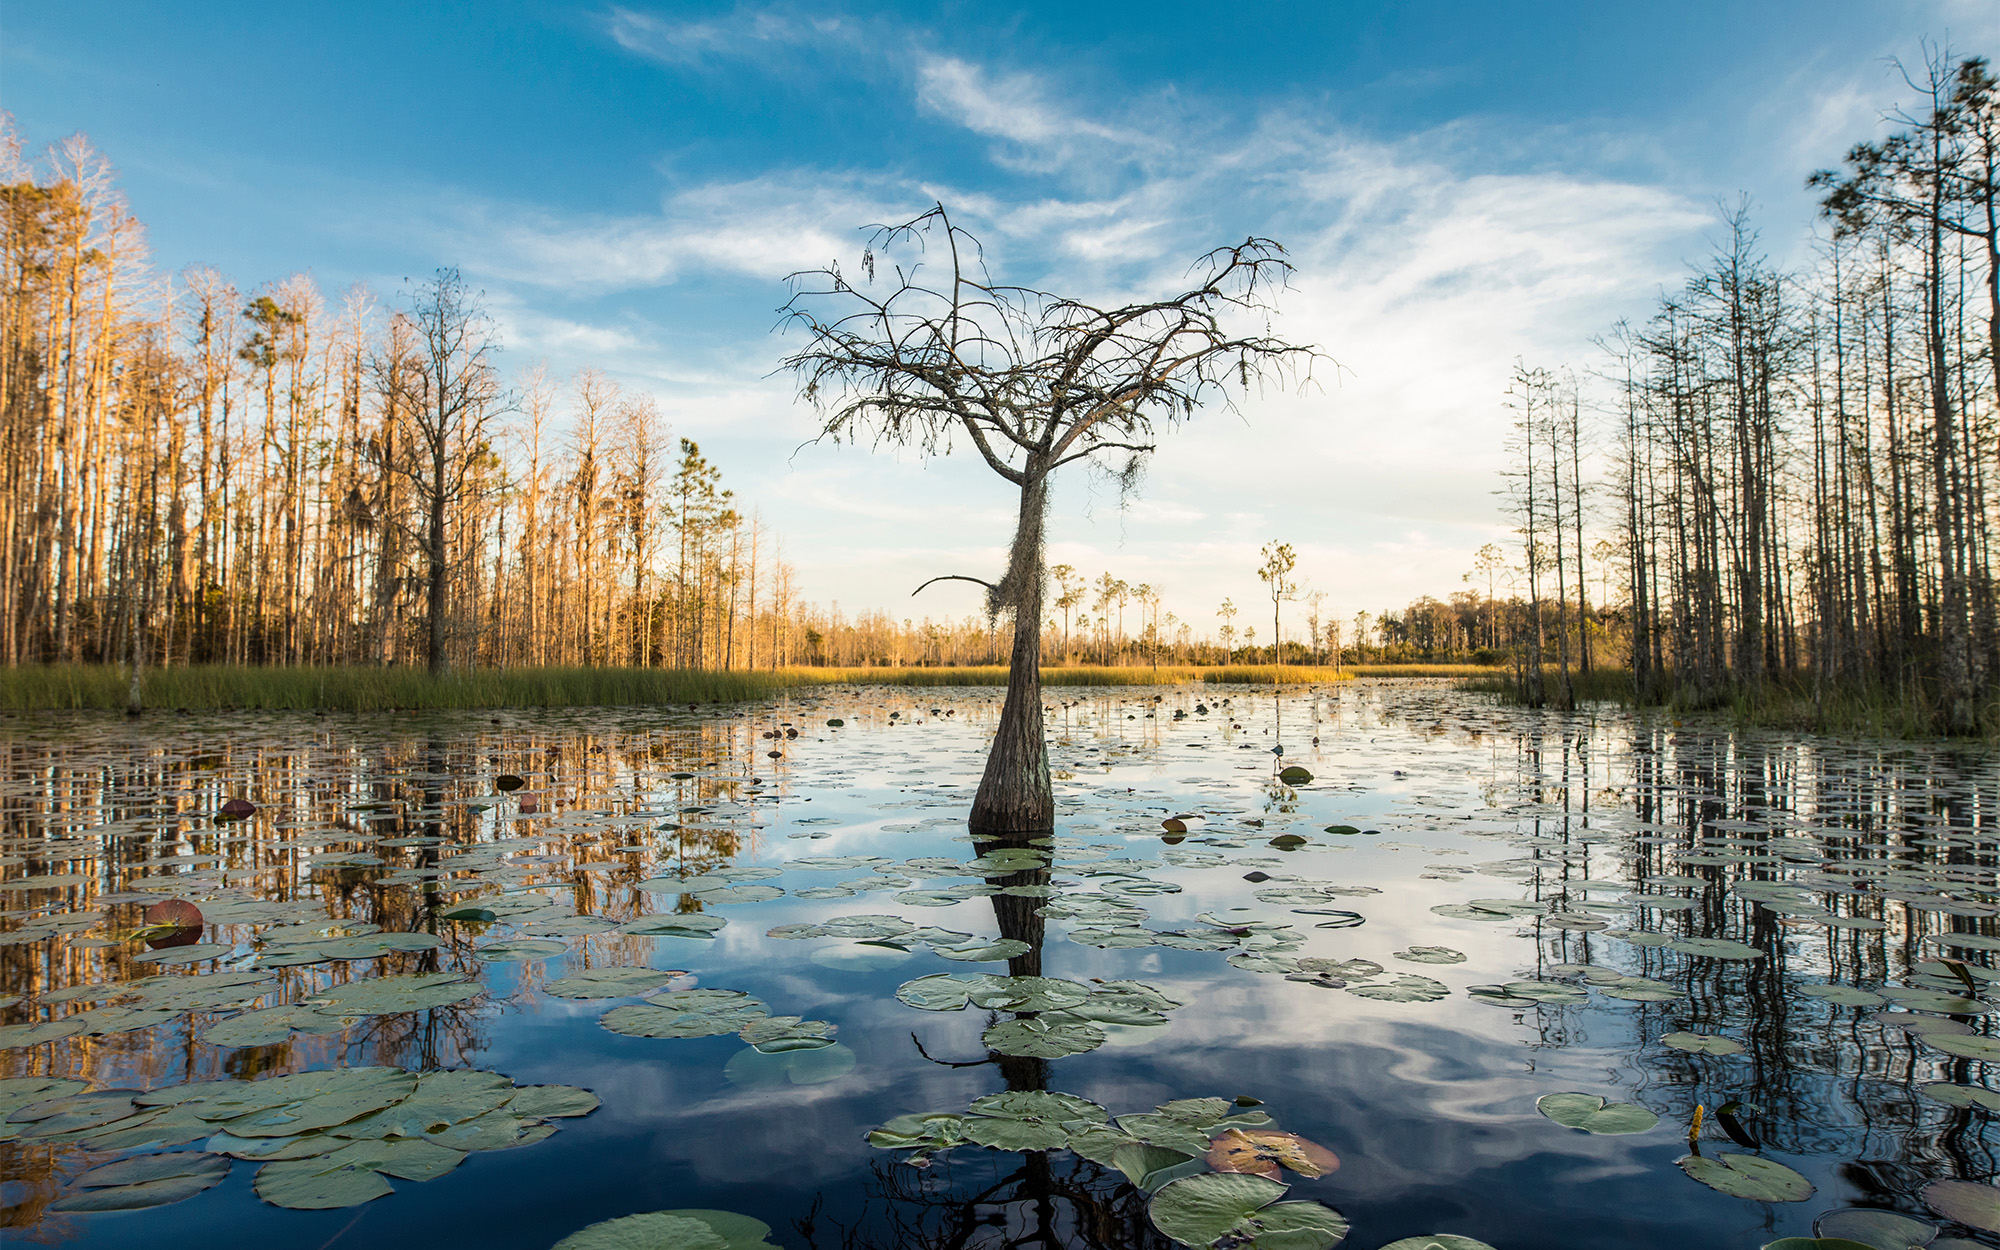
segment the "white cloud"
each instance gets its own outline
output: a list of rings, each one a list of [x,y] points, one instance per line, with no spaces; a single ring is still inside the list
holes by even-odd
[[[1255,232],[1284,240],[1299,269],[1276,326],[1289,339],[1319,344],[1344,367],[1310,392],[1247,399],[1242,418],[1211,412],[1163,440],[1137,505],[1123,511],[1076,472],[1058,488],[1051,558],[1168,587],[1167,607],[1206,629],[1219,598],[1256,599],[1256,548],[1272,538],[1295,542],[1306,558],[1302,570],[1340,616],[1454,590],[1475,549],[1505,532],[1494,496],[1506,423],[1501,394],[1516,356],[1547,365],[1582,360],[1590,337],[1622,315],[1644,316],[1657,289],[1676,282],[1713,210],[1660,186],[1499,166],[1465,125],[1388,144],[1361,138],[1300,110],[1271,111],[1244,132],[1154,140],[1137,121],[1083,117],[1038,77],[930,55],[916,60],[915,106],[996,143],[995,162],[1057,175],[981,186],[915,185],[898,171],[794,168],[675,192],[655,214],[579,218],[505,204],[463,207],[439,224],[472,272],[513,285],[514,317],[541,350],[607,364],[655,392],[678,432],[698,438],[784,539],[807,597],[909,613],[908,588],[940,572],[988,573],[998,566],[1011,510],[1006,487],[974,460],[798,446],[814,429],[783,378],[768,377],[785,345],[761,333],[700,354],[677,342],[672,300],[653,300],[661,325],[589,327],[575,315],[530,315],[545,293],[582,305],[604,293],[703,284],[705,299],[781,297],[783,275],[859,252],[858,227],[944,201],[984,239],[996,274],[1097,300],[1175,289],[1201,250]],[[646,26],[646,38],[693,50],[782,37],[738,16],[731,31]],[[957,586],[928,593],[921,607],[958,616],[977,592]]]
[[[605,17],[605,30],[624,49],[667,65],[688,68],[699,67],[717,60],[751,58],[778,50],[813,45],[824,47],[851,44],[857,32],[853,25],[833,16],[811,17],[774,8],[739,8],[724,18],[706,21],[674,21],[616,6]]]

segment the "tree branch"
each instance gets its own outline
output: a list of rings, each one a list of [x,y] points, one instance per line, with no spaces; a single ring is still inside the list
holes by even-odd
[[[930,579],[912,591],[912,598],[930,585],[942,580],[958,580],[971,582],[985,587],[990,591],[997,592],[997,587],[993,584],[978,578],[962,575],[944,575]]]

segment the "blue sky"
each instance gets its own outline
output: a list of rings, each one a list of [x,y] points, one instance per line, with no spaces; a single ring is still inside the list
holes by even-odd
[[[455,263],[485,290],[515,364],[595,365],[656,396],[677,433],[697,438],[783,537],[807,597],[918,615],[972,610],[971,588],[947,583],[912,605],[907,589],[935,573],[997,570],[1011,510],[1003,485],[973,462],[804,444],[814,426],[773,369],[787,343],[772,334],[788,271],[858,253],[861,226],[946,201],[986,242],[999,276],[1093,298],[1165,290],[1206,247],[1258,233],[1284,241],[1300,267],[1278,327],[1342,363],[1317,391],[1261,397],[1236,415],[1208,414],[1164,444],[1138,497],[1124,505],[1081,475],[1061,488],[1051,558],[1166,587],[1168,608],[1207,630],[1220,597],[1256,601],[1256,548],[1272,538],[1294,542],[1309,581],[1342,616],[1456,589],[1476,547],[1505,533],[1496,506],[1505,378],[1513,362],[1589,364],[1588,339],[1622,315],[1640,318],[1714,238],[1718,203],[1747,192],[1774,257],[1801,261],[1814,223],[1801,180],[1871,133],[1903,93],[1889,58],[1919,59],[1921,38],[2000,56],[1997,0],[1773,0],[1685,3],[727,5],[68,3],[0,7],[0,101],[32,148],[81,129],[117,166],[162,270],[212,263],[246,290],[306,270],[331,297],[360,281],[395,299],[404,279]]]

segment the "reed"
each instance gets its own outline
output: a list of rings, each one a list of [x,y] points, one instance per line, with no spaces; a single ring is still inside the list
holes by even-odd
[[[142,682],[142,704],[150,710],[321,710],[328,711],[445,710],[509,707],[616,706],[730,702],[768,698],[783,691],[831,685],[906,687],[1005,686],[1005,666],[917,668],[792,668],[749,672],[585,667],[463,670],[436,679],[420,669],[367,667],[277,667],[198,665],[146,670]],[[117,665],[64,664],[0,669],[0,709],[15,712],[47,710],[124,710],[129,694],[129,670]],[[1159,686],[1198,683],[1245,684],[1325,684],[1359,675],[1380,675],[1366,670],[1297,666],[1157,667],[1060,666],[1043,668],[1043,684],[1052,688]]]

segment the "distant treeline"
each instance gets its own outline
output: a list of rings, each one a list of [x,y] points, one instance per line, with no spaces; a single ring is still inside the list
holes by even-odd
[[[1572,702],[1576,675],[1608,664],[1629,667],[1637,693],[1693,705],[1740,703],[1765,687],[1827,699],[1874,698],[1923,709],[1930,730],[1967,734],[2000,726],[2000,595],[1995,566],[1996,498],[1987,490],[2000,436],[2000,88],[1983,59],[1938,57],[1910,76],[1921,96],[1885,139],[1855,145],[1839,168],[1810,176],[1827,226],[1813,266],[1781,273],[1762,254],[1745,208],[1730,214],[1726,241],[1643,326],[1620,325],[1602,340],[1604,362],[1584,375],[1520,366],[1508,393],[1515,416],[1510,496],[1523,547],[1514,583],[1527,611],[1504,613],[1523,700]]]
[[[248,665],[433,669],[620,667],[728,671],[813,667],[907,668],[1006,664],[1013,634],[1005,619],[908,617],[803,602],[778,544],[694,441],[671,438],[653,400],[587,368],[557,380],[534,364],[503,374],[498,333],[473,293],[448,269],[385,303],[358,286],[331,301],[302,273],[245,293],[209,267],[158,274],[106,161],[78,136],[29,163],[10,124],[0,122],[0,664]],[[1164,609],[1161,588],[1057,566],[1044,657],[1048,664],[1157,667],[1341,661],[1339,632],[1291,579],[1291,548],[1276,544],[1265,553],[1274,647],[1225,600],[1213,633]]]

